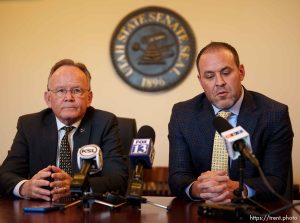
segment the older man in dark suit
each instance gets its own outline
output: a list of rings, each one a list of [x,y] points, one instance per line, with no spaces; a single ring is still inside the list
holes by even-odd
[[[228,203],[235,197],[233,191],[239,187],[239,176],[237,160],[228,160],[228,170],[213,170],[213,149],[215,130],[213,126],[213,119],[222,111],[229,113],[228,122],[234,126],[240,125],[249,133],[253,152],[258,159],[263,170],[273,188],[280,193],[284,192],[289,167],[291,163],[291,155],[293,139],[293,133],[287,106],[256,92],[246,90],[241,83],[245,75],[244,67],[239,61],[238,53],[231,45],[221,42],[212,42],[202,49],[197,57],[198,79],[205,92],[187,101],[178,103],[174,105],[169,125],[169,141],[170,145],[169,162],[169,184],[173,194],[179,197],[195,200],[203,199],[208,203]],[[262,181],[257,170],[250,162],[246,161],[245,173],[244,197],[256,197],[262,199],[272,199],[273,197]]]
[[[3,194],[27,198],[35,198],[54,201],[70,194],[70,187],[72,180],[72,175],[79,171],[77,164],[77,152],[80,147],[90,144],[96,144],[102,149],[104,163],[102,171],[95,174],[89,177],[89,181],[92,189],[95,192],[103,193],[109,191],[124,193],[126,189],[128,173],[126,162],[122,156],[122,148],[120,143],[117,119],[114,114],[100,110],[95,109],[90,106],[92,101],[93,95],[90,86],[91,76],[84,64],[78,63],[68,59],[64,59],[55,64],[50,73],[48,80],[47,90],[44,95],[45,100],[49,108],[34,114],[25,115],[19,118],[17,126],[17,133],[10,150],[0,169],[0,189]],[[67,153],[70,158],[69,161],[66,157]],[[48,181],[50,176],[54,181]],[[50,186],[51,190],[45,189]]]

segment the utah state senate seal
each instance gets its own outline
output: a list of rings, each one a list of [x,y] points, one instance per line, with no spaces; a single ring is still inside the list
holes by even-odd
[[[112,63],[118,74],[123,80],[131,86],[137,89],[150,92],[159,91],[171,88],[181,82],[187,75],[190,71],[194,62],[196,48],[195,43],[195,39],[192,31],[187,22],[180,16],[176,13],[168,9],[159,7],[146,7],[135,11],[126,16],[118,25],[112,37],[110,49]]]

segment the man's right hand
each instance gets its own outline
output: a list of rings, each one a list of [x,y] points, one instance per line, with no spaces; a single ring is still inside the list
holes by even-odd
[[[225,171],[209,171],[202,173],[193,184],[191,190],[192,196],[197,198],[201,198],[203,199],[208,203],[229,203],[230,201],[230,193],[228,189],[228,184],[230,180]]]
[[[21,186],[19,191],[21,196],[24,197],[30,198],[41,199],[48,201],[52,200],[51,199],[51,191],[47,189],[46,189],[42,187],[46,187],[50,185],[50,182],[46,179],[51,176],[51,166],[49,166],[41,170],[36,174],[29,180],[27,181]]]

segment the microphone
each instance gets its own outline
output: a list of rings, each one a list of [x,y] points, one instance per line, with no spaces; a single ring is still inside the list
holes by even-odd
[[[133,140],[130,151],[129,157],[131,164],[135,169],[133,173],[133,177],[130,179],[127,192],[127,201],[135,206],[139,206],[145,200],[142,199],[143,189],[143,169],[150,169],[152,168],[155,152],[154,148],[155,136],[155,132],[152,127],[145,125],[140,128],[137,134],[137,138]]]
[[[248,132],[240,126],[233,128],[227,120],[223,118],[218,116],[213,120],[213,124],[216,130],[222,137],[225,141],[226,147],[229,157],[233,160],[237,159],[240,155],[241,154],[249,160],[254,166],[259,167],[259,162],[255,156],[252,152],[251,144],[250,142],[250,138]]]
[[[83,192],[87,189],[88,184],[88,180],[87,178],[89,174],[95,174],[102,170],[103,164],[103,160],[102,153],[100,147],[94,144],[90,144],[92,145],[87,145],[80,148],[79,149],[77,153],[77,164],[79,169],[80,169],[79,173],[75,174],[72,181],[70,189],[72,194],[76,197],[77,197],[81,196]]]
[[[136,166],[139,164],[143,164],[144,169],[151,169],[152,167],[153,162],[155,153],[153,145],[154,145],[155,139],[155,132],[153,128],[149,126],[145,125],[139,129],[139,130],[137,134],[137,138],[133,140],[129,155],[129,158],[132,166]]]

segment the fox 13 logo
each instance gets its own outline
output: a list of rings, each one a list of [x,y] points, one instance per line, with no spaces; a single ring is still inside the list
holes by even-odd
[[[148,154],[150,149],[149,149],[151,145],[150,139],[134,139],[131,150],[132,155],[133,154]]]
[[[180,83],[187,75],[190,71],[194,62],[196,48],[195,43],[195,39],[192,31],[187,22],[180,16],[176,13],[168,9],[159,7],[145,7],[131,13],[122,20],[117,27],[113,35],[110,48],[112,63],[118,74],[127,84],[139,90],[151,92],[168,89]]]

